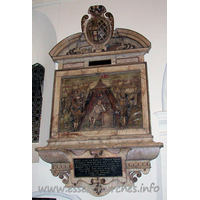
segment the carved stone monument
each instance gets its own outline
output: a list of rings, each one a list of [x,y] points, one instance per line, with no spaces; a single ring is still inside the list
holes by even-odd
[[[145,37],[138,33],[131,30],[118,28],[114,30],[114,18],[112,14],[106,11],[105,7],[101,5],[96,5],[89,8],[88,13],[91,16],[84,15],[81,21],[82,33],[77,33],[64,39],[53,47],[49,54],[52,58],[59,66],[55,72],[54,91],[51,123],[50,138],[46,147],[40,147],[36,148],[41,158],[45,161],[51,164],[51,171],[54,176],[58,176],[67,187],[83,187],[94,196],[102,196],[106,194],[117,186],[133,186],[143,174],[148,174],[151,167],[150,161],[158,156],[162,143],[153,141],[153,137],[151,133],[148,94],[147,64],[144,60],[144,55],[151,49],[151,44]]]

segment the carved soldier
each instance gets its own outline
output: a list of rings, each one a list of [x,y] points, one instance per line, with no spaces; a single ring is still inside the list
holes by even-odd
[[[79,126],[81,122],[81,120],[85,113],[83,110],[82,105],[83,107],[82,102],[80,99],[80,97],[76,97],[73,101],[72,108],[71,107],[71,112],[73,116],[73,121],[74,121],[73,123],[74,131],[78,131],[79,130]]]
[[[126,93],[122,92],[119,95],[117,106],[117,109],[119,113],[120,119],[120,123],[123,129],[126,126],[128,118],[127,111],[128,102],[127,101],[127,97]]]

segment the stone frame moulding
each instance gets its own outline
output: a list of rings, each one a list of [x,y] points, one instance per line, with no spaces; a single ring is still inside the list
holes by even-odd
[[[148,87],[147,64],[144,60],[144,55],[150,51],[151,43],[143,35],[131,30],[118,28],[114,30],[114,18],[112,14],[106,11],[105,7],[101,5],[90,6],[88,13],[90,15],[84,15],[81,21],[82,33],[77,33],[64,39],[53,47],[49,54],[54,62],[58,62],[58,70],[55,71],[54,90],[51,122],[50,137],[47,146],[35,148],[41,158],[46,162],[51,163],[51,172],[53,176],[58,176],[67,187],[83,187],[91,194],[95,196],[102,196],[108,193],[117,186],[133,186],[142,175],[149,173],[151,166],[150,161],[159,155],[160,149],[164,145],[160,142],[154,142],[151,132],[150,121],[150,113],[148,95]]]

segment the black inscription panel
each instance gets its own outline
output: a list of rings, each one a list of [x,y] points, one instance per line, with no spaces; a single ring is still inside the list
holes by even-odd
[[[118,176],[122,176],[122,166],[121,159],[120,157],[114,158],[90,158],[78,159],[74,159],[74,167],[75,177],[107,177]]]

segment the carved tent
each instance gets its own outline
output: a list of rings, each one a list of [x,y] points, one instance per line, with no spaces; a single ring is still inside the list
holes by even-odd
[[[50,138],[46,147],[40,147],[36,148],[41,158],[45,161],[51,164],[51,171],[54,176],[58,176],[67,187],[85,187],[88,192],[95,196],[102,196],[106,194],[117,186],[133,186],[139,177],[143,174],[148,174],[151,167],[150,161],[157,157],[163,144],[159,142],[154,142],[150,126],[150,114],[148,96],[147,64],[144,60],[144,55],[150,51],[151,43],[143,35],[131,30],[118,28],[114,30],[114,18],[112,14],[106,11],[105,7],[101,5],[96,5],[89,8],[88,15],[84,15],[81,21],[82,33],[77,33],[64,39],[53,47],[49,54],[54,62],[58,62],[58,68],[55,72],[54,90],[51,123]]]
[[[106,122],[104,118],[105,118],[106,115],[112,115],[110,110],[115,108],[115,105],[114,105],[116,101],[114,96],[111,91],[109,87],[108,87],[103,83],[101,79],[100,79],[98,83],[94,88],[90,90],[88,97],[86,106],[85,110],[86,112],[85,117],[83,121],[82,125],[89,120],[89,122],[92,122],[93,119],[93,124],[90,124],[89,128],[90,127],[94,126],[96,121],[100,120],[102,121],[99,127],[104,126],[105,126]],[[102,107],[103,108],[103,112],[97,112],[98,107],[100,108]],[[97,106],[98,103],[101,106]],[[113,124],[109,124],[112,126],[113,126]],[[103,119],[103,120],[101,119],[102,117]]]

